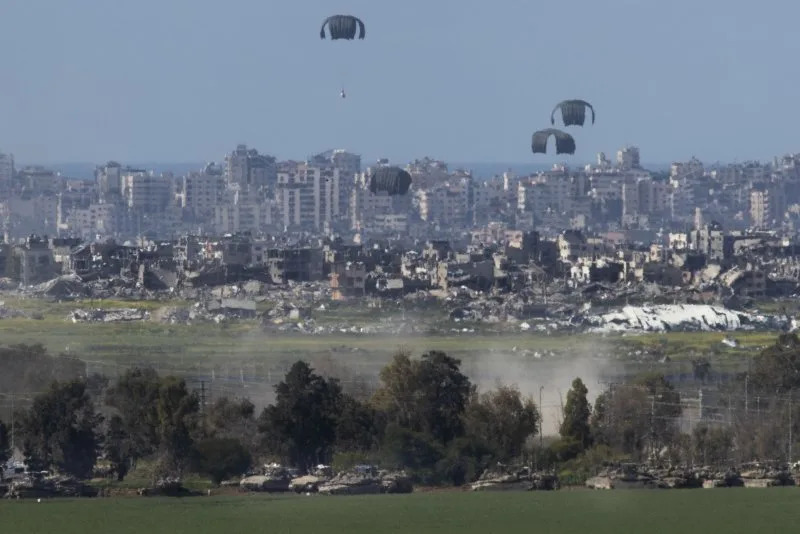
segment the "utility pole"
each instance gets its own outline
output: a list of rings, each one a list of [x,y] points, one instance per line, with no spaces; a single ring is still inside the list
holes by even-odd
[[[729,394],[728,401],[728,423],[730,426],[733,422],[732,409],[731,398]]]
[[[10,392],[11,400],[11,409],[12,407],[11,414],[11,454],[13,454],[15,449],[15,394]]]
[[[698,404],[699,418],[702,422],[703,418],[703,392],[702,388],[700,388],[698,394]]]
[[[655,452],[656,447],[655,442],[655,424],[654,426],[655,418],[655,393],[651,397],[650,427],[651,441],[651,453],[650,458],[651,464],[655,457]]]
[[[748,388],[749,374],[746,374],[745,377],[745,417],[747,417],[748,409]]]
[[[789,397],[789,425],[788,434],[789,438],[788,455],[788,462],[791,469],[793,448],[792,442],[793,440],[792,429],[793,424],[792,409],[792,394],[790,390]]]
[[[539,391],[539,399],[540,421],[540,455],[543,448],[543,411],[544,413],[542,402],[542,394],[543,386],[540,386]]]
[[[205,416],[206,395],[205,394],[205,381],[201,379],[201,394],[200,405],[201,415]]]

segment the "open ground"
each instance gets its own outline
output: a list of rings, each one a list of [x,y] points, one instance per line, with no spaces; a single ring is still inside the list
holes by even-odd
[[[589,387],[591,400],[611,382],[653,370],[672,377],[692,375],[692,359],[701,356],[708,358],[715,373],[730,373],[746,370],[752,357],[775,340],[778,332],[676,332],[633,335],[613,334],[608,335],[509,331],[501,334],[476,327],[473,333],[453,332],[469,325],[443,321],[441,310],[404,313],[395,309],[372,309],[362,304],[338,304],[335,310],[312,312],[317,324],[333,321],[362,326],[382,321],[412,320],[419,324],[436,325],[437,333],[405,335],[339,333],[315,335],[264,330],[259,320],[242,320],[217,323],[167,324],[156,319],[160,310],[191,305],[183,301],[142,301],[88,300],[60,302],[10,296],[3,298],[5,307],[22,310],[38,318],[0,319],[0,344],[41,343],[53,354],[67,354],[87,362],[87,373],[99,373],[113,379],[132,366],[152,366],[162,374],[174,374],[186,378],[194,389],[204,387],[208,400],[218,396],[247,397],[260,409],[274,400],[274,387],[298,358],[307,361],[322,374],[340,379],[346,389],[364,391],[375,386],[379,372],[399,349],[418,355],[428,350],[440,350],[460,359],[464,372],[481,388],[492,389],[499,384],[517,385],[524,394],[537,397],[543,387],[544,432],[555,432],[563,396],[573,378],[580,376]],[[73,323],[68,317],[75,308],[139,308],[153,313],[149,321],[114,323]],[[0,405],[0,417],[10,417],[10,403]],[[730,336],[738,341],[736,348],[721,342]],[[266,301],[259,304],[261,312],[277,303]],[[17,402],[23,405],[33,396],[17,397]]]

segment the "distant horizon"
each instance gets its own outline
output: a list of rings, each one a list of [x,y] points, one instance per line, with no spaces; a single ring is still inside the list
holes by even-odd
[[[134,161],[130,162],[113,160],[107,160],[100,162],[60,162],[53,163],[31,162],[19,162],[15,161],[15,166],[18,171],[28,166],[40,166],[60,173],[64,178],[93,179],[93,170],[109,161],[116,161],[122,165],[159,173],[164,172],[172,172],[181,174],[192,171],[199,171],[209,163],[223,164],[225,160],[211,160],[203,162]],[[496,162],[486,161],[464,162],[440,160],[447,164],[449,170],[463,169],[471,171],[480,178],[488,178],[506,171],[510,169],[519,173],[537,172],[551,169],[553,164],[564,163],[564,160],[548,163],[526,162]],[[669,169],[671,163],[663,163],[645,162],[640,165],[644,170],[659,171]],[[572,168],[582,168],[591,162],[581,162],[573,163],[566,161],[567,165]],[[414,160],[410,160],[402,162],[389,162],[402,167]],[[365,163],[362,157],[362,171],[373,163]]]

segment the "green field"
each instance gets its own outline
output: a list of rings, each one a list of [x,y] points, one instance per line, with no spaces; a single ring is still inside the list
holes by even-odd
[[[622,359],[631,351],[657,348],[673,359],[685,359],[700,353],[711,353],[721,358],[752,355],[761,348],[774,342],[777,332],[740,332],[733,335],[742,345],[735,350],[720,344],[726,334],[718,332],[679,333],[630,335],[553,334],[512,332],[502,333],[447,333],[448,327],[466,327],[470,324],[442,324],[431,316],[415,317],[415,322],[425,324],[437,322],[445,328],[445,333],[407,336],[339,334],[308,335],[264,331],[257,320],[222,323],[166,324],[153,320],[142,322],[98,324],[72,323],[68,318],[70,311],[79,308],[100,308],[131,307],[155,312],[164,307],[186,307],[188,303],[181,301],[136,301],[86,300],[75,302],[50,302],[38,299],[8,297],[3,299],[6,306],[41,315],[40,319],[0,319],[0,345],[41,342],[53,353],[69,352],[82,358],[125,365],[148,362],[181,369],[206,369],[222,361],[232,364],[277,362],[294,358],[299,353],[310,355],[335,353],[343,360],[363,360],[365,352],[377,360],[385,361],[401,346],[413,351],[442,350],[466,359],[473,355],[484,355],[490,351],[512,351],[516,346],[517,350],[570,352],[590,355],[601,351]],[[335,311],[315,312],[313,317],[319,325],[333,321],[359,325],[400,317],[397,311],[369,309],[362,306],[339,306]]]
[[[190,305],[182,301],[134,301],[90,300],[63,302],[7,296],[3,299],[7,308],[25,310],[38,318],[0,319],[0,345],[41,343],[53,354],[64,353],[87,362],[87,372],[104,374],[112,379],[133,366],[152,366],[161,373],[186,377],[198,388],[201,380],[214,389],[211,395],[246,396],[259,406],[272,402],[273,388],[297,359],[304,359],[325,376],[333,376],[358,388],[375,382],[380,371],[401,348],[417,355],[430,350],[440,350],[462,360],[462,369],[481,387],[495,387],[497,383],[516,384],[529,393],[537,389],[539,383],[567,385],[576,375],[592,382],[624,379],[645,372],[660,372],[670,376],[692,374],[692,358],[708,357],[715,372],[740,372],[748,368],[750,359],[764,347],[773,344],[778,332],[738,332],[733,335],[740,344],[736,349],[720,343],[727,335],[721,332],[610,335],[524,332],[512,326],[504,333],[481,330],[475,333],[450,332],[450,328],[475,325],[441,323],[441,311],[423,311],[413,317],[416,324],[444,326],[441,333],[404,335],[334,333],[313,335],[265,330],[258,320],[185,324],[166,324],[155,319],[163,308],[184,307]],[[318,325],[338,321],[357,326],[402,317],[397,310],[369,308],[362,303],[332,303],[325,312],[312,312]],[[73,323],[68,317],[74,308],[108,308],[131,307],[145,309],[154,314],[149,321],[121,323]],[[263,302],[259,305],[266,309],[275,303]]]
[[[419,493],[401,496],[337,497],[252,496],[175,499],[121,498],[112,499],[0,502],[0,532],[31,534],[83,534],[88,532],[141,533],[188,533],[195,534],[241,532],[354,534],[451,532],[460,534],[481,533],[640,533],[711,533],[794,532],[800,517],[800,489],[789,488],[761,490],[614,491],[610,492],[568,491],[544,493]]]

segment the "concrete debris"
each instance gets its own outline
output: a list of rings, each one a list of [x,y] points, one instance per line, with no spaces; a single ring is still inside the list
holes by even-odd
[[[118,309],[75,309],[71,314],[71,319],[73,323],[84,322],[120,322],[143,321],[149,319],[150,315],[148,311],[134,308],[122,308]]]
[[[0,319],[15,319],[17,318],[34,319],[40,320],[43,319],[43,315],[39,313],[34,313],[32,314],[21,310],[10,308],[5,307],[4,303],[0,303]]]
[[[33,288],[34,293],[44,296],[59,298],[70,297],[87,296],[91,293],[89,288],[78,275],[72,274],[67,274],[38,285]]]
[[[728,347],[732,348],[736,348],[739,346],[739,342],[733,338],[727,337],[720,342],[723,344]]]

